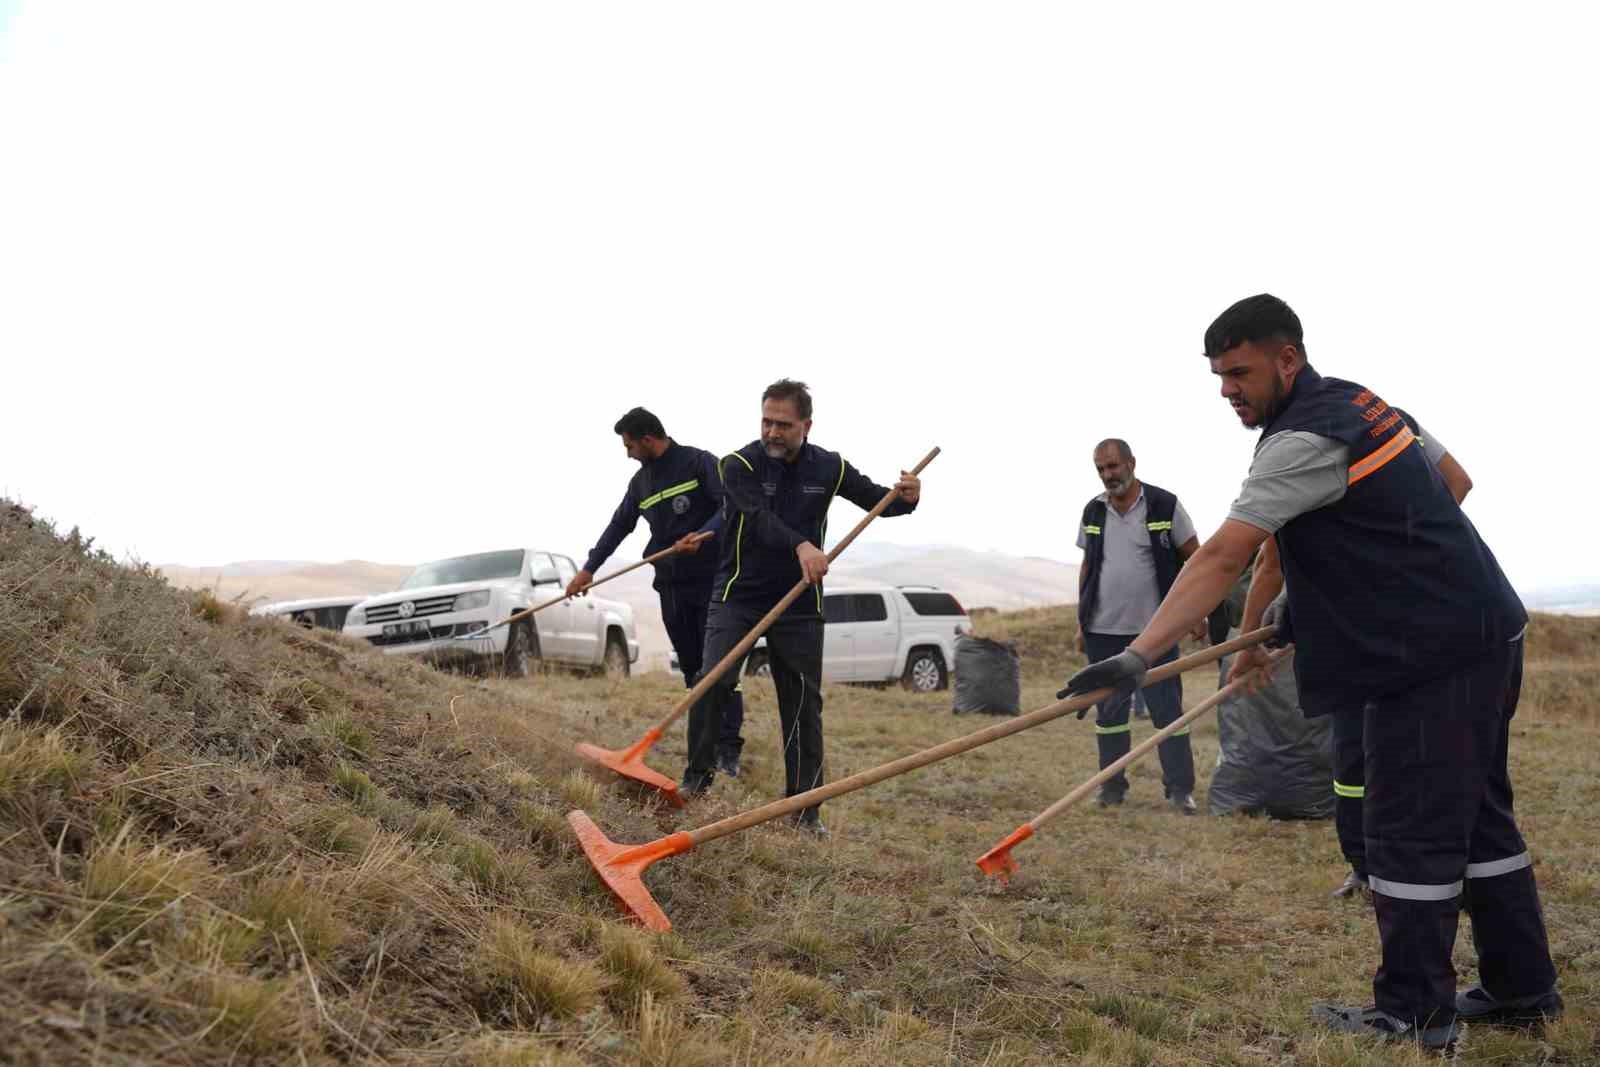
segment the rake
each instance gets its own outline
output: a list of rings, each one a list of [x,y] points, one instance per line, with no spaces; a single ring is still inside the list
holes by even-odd
[[[1020,826],[998,844],[976,860],[977,866],[987,875],[996,878],[1004,885],[1018,869],[1018,864],[1010,853],[1011,848],[1030,838],[1039,827],[1057,816],[1127,767],[1146,755],[1164,740],[1174,735],[1205,714],[1246,685],[1248,679],[1242,678],[1219,690],[1211,697],[1156,732],[1036,816]],[[1270,653],[1267,670],[1293,649],[1287,647]],[[1256,633],[1271,633],[1270,628]]]
[[[970,750],[1093,705],[1114,691],[1107,688],[1056,702],[1038,710],[779,801],[775,801],[691,831],[681,831],[641,845],[612,842],[582,810],[570,811],[566,817],[597,874],[629,913],[653,931],[669,930],[671,923],[642,882],[642,873],[653,863],[739,831],[798,812],[803,809]],[[1269,626],[1149,671],[1147,684],[1163,680],[1261,642],[1274,634]]]
[[[467,634],[454,636],[451,640],[462,641],[478,640],[494,630],[508,625],[581,594],[565,594],[558,597],[519,611],[498,622]],[[682,551],[677,543],[599,578],[592,580],[584,591],[617,578],[647,564],[651,564]],[[712,535],[707,533],[691,535],[703,541]]]
[[[645,732],[637,742],[623,750],[610,750],[585,742],[574,746],[578,755],[622,776],[661,791],[674,806],[683,807],[685,802],[678,789],[678,783],[646,766],[643,756],[674,722],[708,692],[729,667],[740,661],[760,638],[812,583],[802,578],[712,669],[703,672],[701,677],[665,717]],[[891,489],[826,556],[830,563],[876,518],[890,505],[898,494]],[[916,476],[940,453],[936,446],[908,472]]]

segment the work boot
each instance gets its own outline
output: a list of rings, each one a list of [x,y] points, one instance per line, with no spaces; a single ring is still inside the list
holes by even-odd
[[[734,752],[721,754],[718,759],[718,769],[729,778],[736,779],[740,777],[740,753]]]
[[[1352,869],[1347,875],[1343,883],[1330,894],[1333,898],[1345,898],[1353,896],[1365,897],[1370,894],[1370,886],[1367,876]]]
[[[1102,808],[1108,808],[1121,806],[1125,800],[1123,792],[1107,789],[1102,787],[1098,794],[1096,804]]]
[[[1496,999],[1480,985],[1457,994],[1456,1005],[1458,1017],[1470,1022],[1481,1022],[1488,1025],[1523,1026],[1540,1024],[1545,1020],[1559,1017],[1564,1011],[1564,1002],[1559,992],[1553,989],[1541,994],[1514,998]]]
[[[1190,792],[1181,792],[1170,795],[1167,800],[1168,805],[1183,815],[1190,816],[1197,814],[1197,806]]]
[[[709,791],[714,779],[714,773],[710,771],[699,773],[686,769],[680,782],[678,791],[681,797],[687,799],[699,796]]]
[[[1413,1022],[1404,1020],[1374,1007],[1365,1009],[1327,1004],[1317,1004],[1312,1007],[1312,1018],[1327,1028],[1337,1032],[1362,1034],[1384,1042],[1400,1042],[1415,1041],[1428,1050],[1449,1050],[1460,1037],[1460,1025],[1454,1018],[1445,1024],[1419,1027]]]

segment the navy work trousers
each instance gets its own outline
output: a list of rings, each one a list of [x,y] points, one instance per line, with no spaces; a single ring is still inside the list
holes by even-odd
[[[1131,729],[1129,718],[1131,695],[1108,698],[1097,705],[1095,730],[1099,753],[1099,766],[1104,769],[1131,749]],[[1189,733],[1185,730],[1161,743],[1158,748],[1165,792],[1168,797],[1192,793],[1195,786],[1195,772]],[[1143,691],[1153,726],[1160,730],[1183,714],[1181,675],[1145,687]],[[1118,655],[1126,649],[1136,635],[1112,635],[1085,631],[1085,652],[1091,663]],[[1129,788],[1126,776],[1120,773],[1100,787],[1108,794],[1120,796]],[[1177,658],[1178,650],[1175,646],[1153,663],[1152,667],[1171,662]]]
[[[667,585],[658,589],[662,618],[687,687],[692,688],[701,671],[710,594],[709,586],[703,585]],[[713,689],[699,703],[714,699],[723,700],[717,751],[718,757],[737,757],[742,749],[743,698],[736,690]]]
[[[1507,761],[1509,727],[1520,694],[1523,648],[1521,639],[1490,650],[1458,671],[1399,694],[1369,700],[1364,707],[1365,784],[1364,817],[1365,854],[1382,947],[1382,961],[1373,981],[1378,1008],[1419,1025],[1445,1025],[1454,1018],[1455,974],[1451,959],[1463,894],[1470,914],[1482,985],[1495,998],[1541,995],[1554,987],[1555,975],[1529,854],[1516,824]]]
[[[779,707],[786,775],[786,797],[823,785],[823,754],[821,673],[823,657],[823,623],[821,617],[784,617],[765,632],[769,665]],[[760,620],[767,610],[754,604],[712,603],[707,623],[704,662],[713,665],[728,653]],[[722,730],[721,713],[727,702],[700,701],[690,712],[688,774],[695,777],[712,774],[715,744]],[[722,691],[731,697],[743,664],[720,677],[713,692]]]

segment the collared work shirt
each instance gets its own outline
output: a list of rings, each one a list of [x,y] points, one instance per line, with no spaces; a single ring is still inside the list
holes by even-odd
[[[1138,497],[1126,514],[1120,514],[1105,492],[1098,496],[1107,506],[1102,534],[1104,553],[1100,574],[1099,594],[1088,629],[1095,633],[1125,635],[1140,633],[1155,613],[1160,601],[1156,570],[1147,522],[1148,507],[1142,484]],[[1175,506],[1171,538],[1174,546],[1181,546],[1197,535],[1195,529],[1180,500]],[[1080,525],[1076,545],[1081,550],[1087,547],[1087,536]]]

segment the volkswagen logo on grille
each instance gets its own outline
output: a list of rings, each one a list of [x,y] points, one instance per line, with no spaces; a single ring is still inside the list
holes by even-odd
[[[414,602],[406,601],[400,604],[398,610],[399,617],[408,619],[415,615],[416,609]]]

